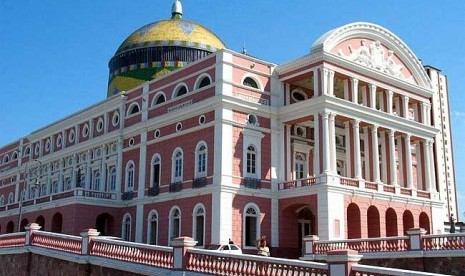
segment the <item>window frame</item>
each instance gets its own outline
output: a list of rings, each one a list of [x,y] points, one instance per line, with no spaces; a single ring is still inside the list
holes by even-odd
[[[172,160],[172,183],[178,182],[182,182],[183,180],[183,172],[184,166],[183,168],[184,162],[183,158],[184,156],[183,151],[182,149],[178,147],[173,151]],[[180,154],[180,156],[177,155]],[[179,168],[179,173],[178,171]]]
[[[197,144],[195,152],[195,178],[206,177],[207,177],[208,173],[208,147],[206,142],[205,141],[201,141],[197,143]],[[203,163],[201,167],[200,163],[203,158]],[[203,166],[203,171],[200,171],[200,170],[202,166]],[[200,148],[204,147],[204,149]]]
[[[206,211],[205,206],[201,203],[199,203],[194,206],[192,214],[192,237],[198,242],[196,246],[197,247],[205,248],[205,243],[206,223]],[[199,217],[203,217],[203,223],[202,227],[203,231],[202,244],[197,238],[197,218]],[[203,211],[200,214],[199,211]]]
[[[261,235],[261,224],[260,219],[261,213],[260,215],[260,210],[257,204],[250,202],[244,206],[243,213],[243,222],[242,226],[243,230],[243,248],[246,249],[254,249],[255,247],[255,241],[259,239]],[[255,230],[256,228],[255,239],[250,243],[252,244],[247,244],[247,218],[249,217],[254,217],[255,219]],[[248,213],[249,209],[253,209],[255,212],[255,214],[250,214]]]
[[[125,192],[134,191],[135,183],[135,164],[132,160],[127,162],[125,172]]]
[[[130,214],[128,213],[126,213],[123,217],[121,224],[122,225],[121,232],[121,236],[122,240],[127,241],[131,241],[132,223],[132,218]]]
[[[181,235],[182,216],[181,209],[177,206],[173,206],[170,211],[169,214],[169,221],[168,240],[168,245],[170,245],[174,238],[180,237]],[[178,236],[176,237],[174,237],[174,230],[175,219],[179,219],[178,229],[177,232]],[[176,210],[178,215],[179,216],[174,216],[176,215]]]
[[[158,245],[159,233],[159,216],[157,210],[154,210],[154,209],[150,211],[147,220],[147,244],[156,245]],[[152,242],[152,234],[154,230],[152,223],[155,222],[156,222],[155,236],[155,240],[156,241]],[[153,217],[155,216],[156,218],[154,219]]]

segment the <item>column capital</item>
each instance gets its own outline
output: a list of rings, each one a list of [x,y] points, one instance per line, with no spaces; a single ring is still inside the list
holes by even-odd
[[[404,100],[408,101],[410,98],[408,95],[401,95]]]
[[[371,124],[371,129],[373,133],[377,133],[378,131],[379,125],[375,124],[373,124],[372,126]]]
[[[359,125],[361,121],[358,119],[354,119],[353,121],[352,119],[353,125],[353,127],[355,127],[359,128]]]
[[[387,92],[389,96],[393,96],[394,92],[391,90],[387,90]]]
[[[389,135],[389,137],[394,137],[395,135],[395,133],[396,131],[392,129],[389,129],[389,133],[388,131]]]
[[[408,138],[406,139],[411,140],[412,134],[410,133],[405,133],[404,136],[405,134],[405,138]]]
[[[335,73],[335,71],[331,69],[328,69],[329,71],[328,70],[330,77],[333,77]]]
[[[330,111],[326,110],[324,110],[320,112],[320,114],[324,119],[328,119],[330,115]]]
[[[369,84],[369,87],[370,91],[376,91],[377,86],[374,84]]]
[[[323,67],[323,72],[325,75],[329,74],[330,70],[330,69]]]
[[[330,120],[334,120],[336,116],[336,113],[332,111],[330,112],[329,113],[329,118]]]

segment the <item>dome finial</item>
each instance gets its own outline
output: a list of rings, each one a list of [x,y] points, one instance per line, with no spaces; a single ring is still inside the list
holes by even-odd
[[[175,0],[172,6],[172,15],[171,19],[182,19],[182,6],[180,1],[179,0]]]

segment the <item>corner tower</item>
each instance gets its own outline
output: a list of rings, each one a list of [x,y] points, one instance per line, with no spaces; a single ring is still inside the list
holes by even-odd
[[[125,39],[109,62],[109,80],[108,84],[107,97],[110,97],[122,91],[126,91],[143,83],[154,79],[192,62],[196,61],[218,50],[226,47],[219,37],[209,30],[197,23],[188,21],[182,19],[182,6],[180,0],[175,0],[172,7],[172,15],[170,19],[158,21],[144,26],[135,31]]]

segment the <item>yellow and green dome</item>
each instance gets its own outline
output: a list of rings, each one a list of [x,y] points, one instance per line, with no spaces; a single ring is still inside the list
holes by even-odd
[[[166,46],[181,46],[208,50],[213,51],[226,48],[223,42],[212,32],[199,24],[179,19],[170,19],[156,22],[146,25],[132,33],[121,45],[118,49],[115,55],[131,49],[147,47]]]
[[[144,26],[138,29],[125,39],[112,58],[109,63],[110,74],[107,95],[108,97],[133,88],[145,82],[159,77],[185,65],[207,56],[217,50],[227,48],[219,37],[209,30],[201,25],[190,21],[182,20],[182,8],[179,0],[175,0],[172,10],[172,15],[171,19],[158,21]]]

